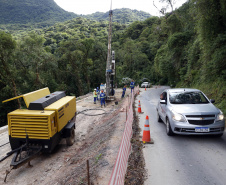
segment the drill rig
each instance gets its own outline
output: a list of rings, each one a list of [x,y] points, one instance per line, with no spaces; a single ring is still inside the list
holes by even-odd
[[[112,6],[112,2],[111,0],[111,5],[109,13],[109,24],[108,41],[108,50],[106,66],[106,99],[109,100],[114,100],[114,88],[113,90],[114,85],[115,67],[115,52],[113,51],[111,51],[111,47],[112,29],[112,19],[113,13]]]

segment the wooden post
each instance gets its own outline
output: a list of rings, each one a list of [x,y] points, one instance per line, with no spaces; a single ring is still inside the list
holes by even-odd
[[[127,120],[127,105],[126,107],[126,122]]]
[[[87,175],[88,185],[90,185],[90,181],[89,170],[89,160],[87,160]]]
[[[128,107],[129,105],[129,95],[128,97]]]

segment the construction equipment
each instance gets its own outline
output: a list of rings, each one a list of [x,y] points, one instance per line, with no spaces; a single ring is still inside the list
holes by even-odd
[[[51,94],[48,88],[44,88],[39,90],[32,92],[3,101],[3,103],[6,102],[23,97],[24,100],[27,107],[27,109],[18,109],[12,112],[8,113],[8,126],[9,140],[11,147],[12,151],[7,154],[9,157],[12,153],[16,153],[15,154],[10,166],[15,169],[25,163],[30,161],[35,155],[41,151],[51,153],[56,146],[62,138],[66,138],[67,145],[73,145],[74,141],[75,133],[74,134],[76,115],[76,100],[75,96],[66,96],[65,91],[57,91]],[[21,157],[21,152],[26,151],[25,157]]]
[[[112,29],[112,21],[113,13],[112,6],[112,2],[111,0],[111,5],[109,13],[109,23],[108,40],[108,50],[106,66],[106,100],[114,100],[114,85],[115,67],[115,53],[113,50],[111,53],[111,47]]]

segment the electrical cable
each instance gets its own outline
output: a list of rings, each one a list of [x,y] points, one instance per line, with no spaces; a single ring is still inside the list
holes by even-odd
[[[1,147],[2,147],[7,144],[10,142],[8,142],[0,146]]]

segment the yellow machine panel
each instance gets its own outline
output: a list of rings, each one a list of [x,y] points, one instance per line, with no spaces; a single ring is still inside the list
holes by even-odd
[[[55,116],[55,112],[53,111],[41,111],[22,109],[18,109],[8,114],[8,127],[9,135],[13,138],[26,138],[26,135],[28,135],[30,139],[49,139],[55,134],[57,130]]]
[[[49,88],[47,87],[36,91],[35,91],[22,95],[9,99],[3,101],[3,103],[13,100],[23,97],[27,107],[28,108],[30,103],[38,99],[48,95],[50,94]]]
[[[64,97],[52,104],[45,108],[44,110],[52,111],[56,111],[56,118],[58,125],[57,123],[57,128],[58,132],[61,131],[62,128],[75,116],[76,110],[76,98],[73,96],[68,96]]]
[[[49,88],[45,88],[32,92],[28,93],[23,95],[24,99],[25,102],[27,107],[29,107],[30,102],[34,101],[45,96],[49,95],[50,93]]]

